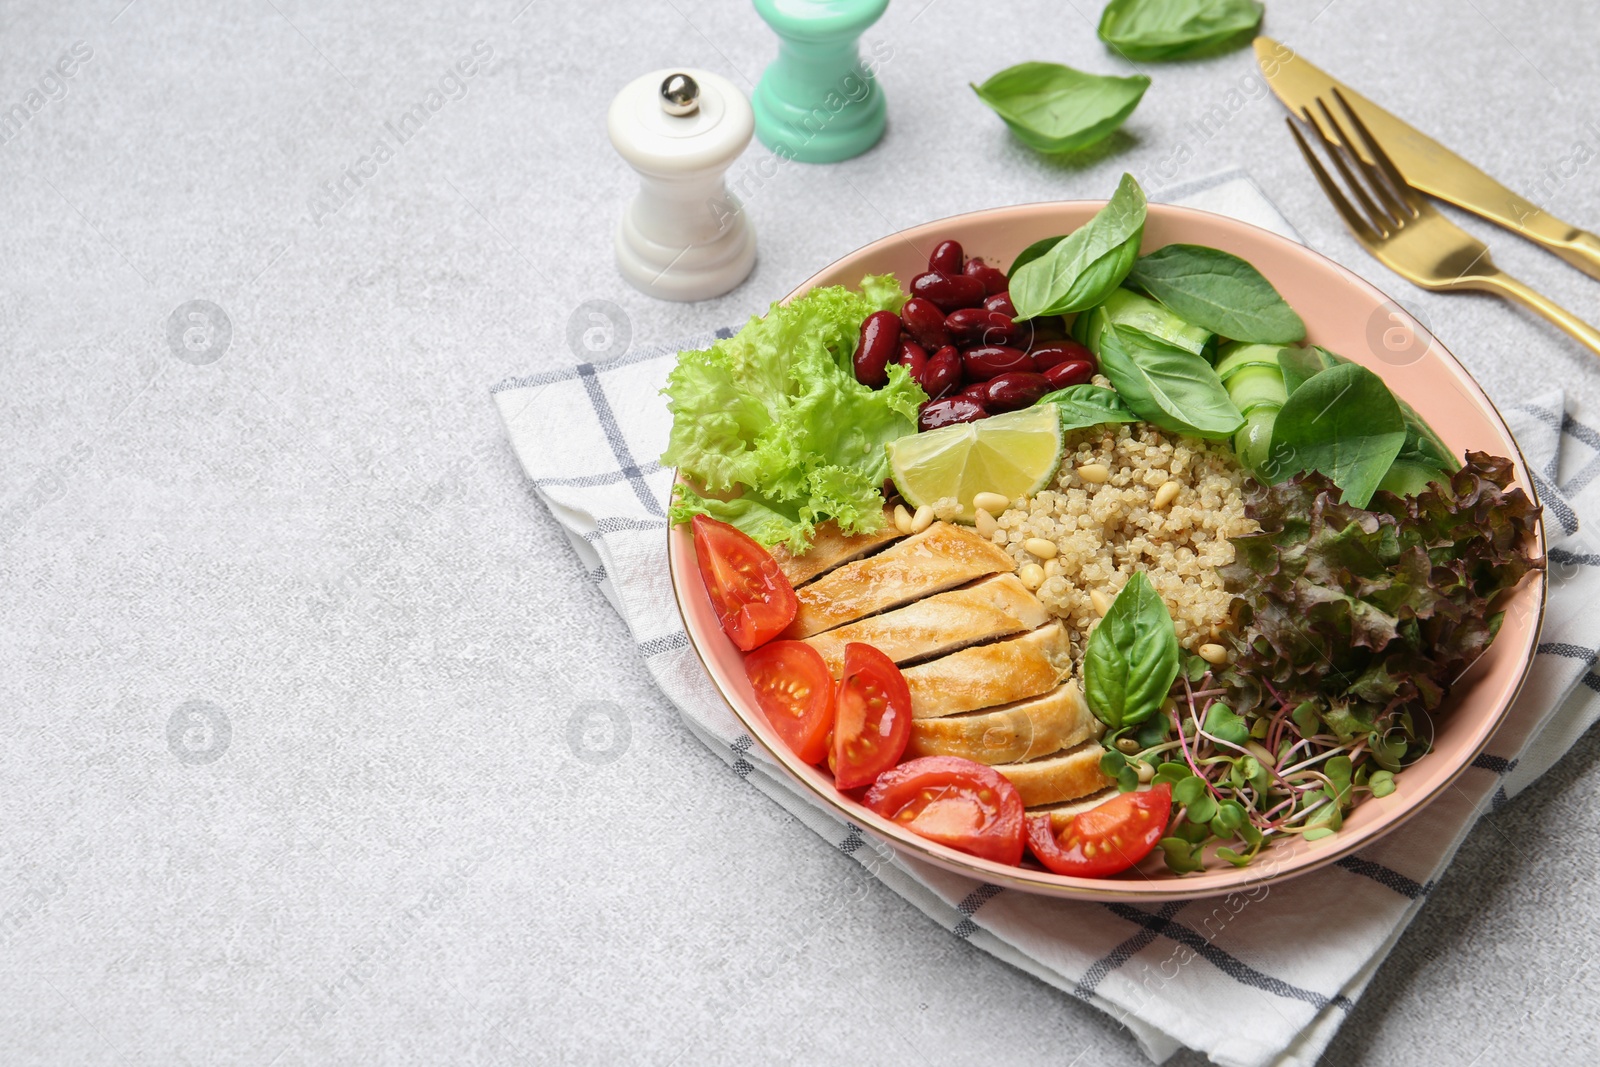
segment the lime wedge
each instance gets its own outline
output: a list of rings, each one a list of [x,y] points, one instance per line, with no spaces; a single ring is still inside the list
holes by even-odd
[[[972,498],[980,492],[994,492],[1013,500],[1042,490],[1055,476],[1063,447],[1059,414],[1054,404],[1043,404],[969,423],[953,425],[899,438],[886,446],[893,481],[909,505],[916,507],[953,497],[961,504],[960,521],[971,522],[975,515]]]

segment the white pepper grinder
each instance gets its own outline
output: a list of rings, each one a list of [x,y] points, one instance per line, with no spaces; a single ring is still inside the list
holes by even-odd
[[[626,280],[647,294],[662,299],[685,301],[708,299],[733,289],[747,277],[755,264],[755,235],[737,201],[727,191],[722,176],[752,139],[753,111],[745,96],[727,79],[703,70],[669,69],[643,75],[627,85],[611,103],[607,121],[608,135],[616,150],[641,177],[641,189],[624,211],[615,240],[617,263]]]

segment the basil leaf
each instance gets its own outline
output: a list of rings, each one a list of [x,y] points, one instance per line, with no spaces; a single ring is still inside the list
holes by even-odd
[[[1143,232],[1147,208],[1144,194],[1134,177],[1125,173],[1110,201],[1085,224],[1036,259],[1013,271],[1009,292],[1019,320],[1079,311],[1096,305],[1121,284],[1136,259]]]
[[[1342,491],[1342,503],[1364,509],[1406,441],[1406,425],[1398,404],[1380,377],[1359,364],[1347,363],[1329,368],[1309,379],[1291,394],[1275,420],[1270,454],[1263,470],[1276,482],[1301,471],[1314,470],[1327,475]]]
[[[1417,412],[1403,399],[1395,396],[1406,425],[1406,440],[1397,459],[1423,466],[1435,468],[1448,474],[1461,469],[1462,462]],[[1314,346],[1309,356],[1323,369],[1351,363],[1349,359],[1320,346]],[[1288,384],[1289,372],[1286,366],[1285,375]]]
[[[1101,386],[1079,384],[1045,395],[1038,403],[1056,403],[1061,416],[1061,425],[1064,432],[1105,424],[1136,422],[1139,418],[1115,391]]]
[[[1173,243],[1138,259],[1128,277],[1128,282],[1148,293],[1185,322],[1234,340],[1259,343],[1289,344],[1305,338],[1305,324],[1267,279],[1245,260],[1221,250],[1197,245]]]
[[[1164,602],[1152,588],[1144,572],[1136,572],[1119,593],[1109,610],[1090,635],[1084,658],[1084,684],[1086,700],[1094,714],[1113,729],[1146,721],[1161,708],[1178,673],[1178,645],[1172,620]]]
[[[1101,336],[1100,369],[1133,411],[1147,421],[1172,432],[1214,439],[1226,439],[1245,422],[1210,364],[1204,358],[1120,326],[1114,326]]]
[[[1151,82],[1145,74],[1125,77],[1091,74],[1055,63],[1027,62],[999,71],[981,85],[971,86],[982,101],[997,113],[1020,140],[1041,152],[1053,153],[1079,149],[1100,140],[1120,126],[1136,107]]]
[[[1218,51],[1234,43],[1240,43],[1259,26],[1264,12],[1263,5],[1255,0],[1113,0],[1103,12],[1098,31],[1099,37],[1129,60],[1154,60],[1186,58]]]
[[[1066,234],[1042,239],[1031,244],[1016,256],[1008,273],[1008,278],[1014,277],[1018,269],[1028,263],[1039,258],[1049,251],[1057,244],[1066,239]]]

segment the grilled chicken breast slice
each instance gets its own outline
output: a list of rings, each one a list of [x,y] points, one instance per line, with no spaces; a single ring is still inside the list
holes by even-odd
[[[984,641],[1033,630],[1051,620],[1049,610],[1012,574],[1001,574],[806,638],[805,642],[820,652],[835,677],[841,676],[846,643],[855,642],[869,643],[898,663],[949,653]]]
[[[1057,620],[1022,636],[970,648],[903,670],[911,694],[913,719],[941,717],[1011,703],[1048,692],[1071,672],[1070,641],[1065,627]]]
[[[783,636],[793,639],[806,638],[858,619],[907,604],[991,574],[1015,572],[1017,564],[1005,550],[967,529],[938,521],[921,533],[906,537],[873,556],[845,564],[797,590],[799,605],[796,617]]]
[[[1066,753],[1026,762],[995,766],[995,770],[1007,777],[1018,790],[1025,807],[1062,803],[1090,795],[1106,788],[1112,782],[1100,769],[1100,760],[1105,751],[1098,741],[1086,741],[1077,748]]]
[[[842,565],[858,559],[902,537],[893,520],[892,512],[884,508],[884,526],[878,532],[849,535],[843,533],[832,519],[817,526],[810,548],[802,555],[794,556],[781,544],[772,547],[771,553],[792,585],[797,588],[817,577]]]
[[[1013,763],[1050,755],[1101,735],[1104,727],[1089,710],[1077,680],[1069,680],[1047,693],[993,710],[955,716],[914,720],[906,757],[954,756],[989,765]]]

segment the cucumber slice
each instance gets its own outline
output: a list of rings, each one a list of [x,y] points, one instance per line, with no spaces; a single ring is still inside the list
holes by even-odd
[[[1216,367],[1219,378],[1226,384],[1237,371],[1248,366],[1269,366],[1278,370],[1280,353],[1286,346],[1238,342],[1231,342],[1219,349]]]
[[[1100,337],[1108,323],[1139,331],[1166,344],[1205,357],[1214,338],[1213,333],[1189,324],[1155,301],[1131,290],[1119,288],[1111,293],[1099,306],[1080,316],[1074,327],[1073,336],[1098,356]]]
[[[1252,411],[1264,406],[1281,407],[1287,399],[1283,376],[1275,365],[1249,365],[1236,368],[1228,380],[1226,386],[1229,396],[1241,413],[1248,416]]]

